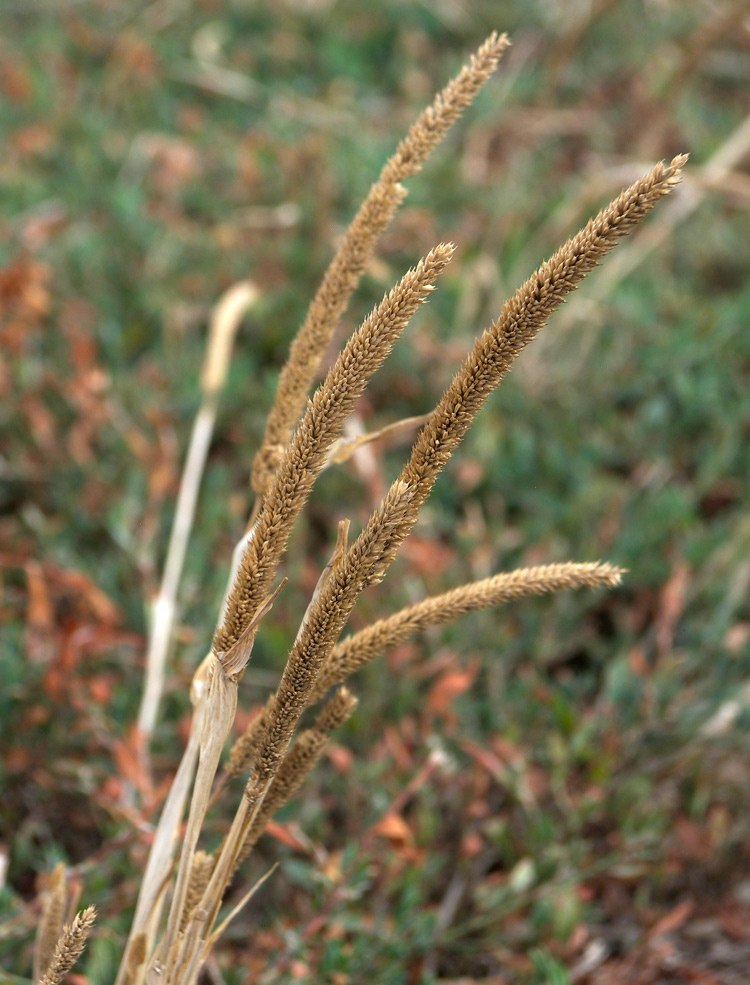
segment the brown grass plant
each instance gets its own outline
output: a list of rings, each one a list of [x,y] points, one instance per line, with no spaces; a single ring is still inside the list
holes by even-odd
[[[229,649],[245,635],[250,621],[268,592],[295,521],[304,506],[315,479],[325,465],[330,450],[371,377],[387,356],[394,342],[433,288],[434,281],[452,257],[452,245],[440,244],[418,263],[382,301],[349,340],[309,404],[273,479],[227,600],[221,623],[215,635],[213,648],[227,667]]]
[[[278,686],[261,713],[235,744],[222,771],[221,760],[235,720],[240,679],[250,658],[255,635],[281,587],[272,588],[292,530],[323,467],[348,455],[340,444],[343,424],[393,345],[429,294],[453,253],[452,245],[439,244],[406,274],[353,333],[310,400],[306,397],[323,353],[379,237],[403,196],[400,181],[415,173],[492,72],[508,41],[493,33],[456,78],[421,115],[382,172],[340,246],[291,351],[252,477],[259,505],[234,557],[232,576],[209,652],[194,677],[190,695],[194,712],[190,737],[157,826],[116,985],[193,985],[218,935],[264,880],[257,881],[228,913],[221,910],[231,881],[275,813],[296,792],[321,755],[332,732],[352,716],[358,701],[344,681],[385,649],[466,613],[545,592],[618,584],[623,570],[605,563],[549,564],[500,574],[418,602],[339,641],[361,592],[382,579],[414,524],[436,480],[484,404],[518,356],[581,281],[677,184],[685,156],[657,165],[621,193],[539,267],[503,306],[497,319],[481,334],[416,438],[408,460],[358,535],[350,542],[348,521],[340,521],[335,547],[302,618]],[[90,908],[62,930],[61,875],[53,877],[39,932],[37,965],[45,985],[58,981],[80,953],[94,917]],[[234,816],[218,848],[210,855],[199,845],[207,813],[238,774],[245,778]],[[311,724],[301,730],[303,712],[336,687]]]
[[[255,738],[253,768],[235,818],[223,842],[210,879],[184,933],[178,932],[186,897],[180,893],[180,872],[190,871],[192,839],[186,841],[165,942],[156,963],[160,980],[177,983],[192,982],[201,962],[225,892],[237,866],[252,845],[275,807],[274,788],[284,799],[303,772],[288,747],[305,708],[319,692],[325,668],[356,601],[365,587],[378,583],[414,524],[433,484],[487,398],[518,355],[581,280],[676,184],[685,158],[679,156],[668,165],[659,164],[623,192],[537,270],[505,305],[497,321],[482,334],[415,442],[408,462],[351,547],[341,543],[304,617],[277,690],[268,703]],[[277,563],[289,532],[280,521],[270,524],[263,538],[278,538],[270,549],[257,533],[272,510],[282,518],[298,510],[324,460],[315,409],[350,400],[349,388],[341,381],[340,370],[351,363],[340,359],[316,394],[270,487],[250,548],[258,547],[256,557],[273,556]],[[241,645],[248,633],[239,616],[234,632],[226,638],[229,648],[216,656],[209,693],[226,694],[232,675],[240,673],[250,652]],[[563,573],[556,565],[535,581],[533,591],[555,590],[575,583],[573,566]],[[221,712],[223,697],[210,717],[213,738],[208,760],[214,766],[217,748],[225,741],[229,714]],[[578,571],[583,583],[612,584],[620,573],[611,567],[593,565]],[[318,741],[303,732],[300,760],[313,760]],[[266,572],[261,583],[249,582],[259,604],[271,581]],[[493,603],[486,585],[474,597],[475,607]],[[519,588],[511,584],[523,578],[517,573],[505,582],[505,595]],[[247,618],[253,607],[246,602],[243,610],[238,604],[234,610]],[[248,584],[247,571],[240,570],[237,582]],[[209,796],[205,790],[200,813],[202,818]],[[288,478],[294,473],[303,489]],[[316,449],[307,455],[308,442]],[[460,611],[454,595],[450,602]],[[325,417],[337,418],[332,409]]]

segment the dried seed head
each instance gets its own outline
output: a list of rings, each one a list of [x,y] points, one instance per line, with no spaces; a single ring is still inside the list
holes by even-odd
[[[314,727],[301,733],[286,753],[280,763],[260,809],[249,827],[238,860],[238,864],[246,857],[274,815],[296,792],[317,763],[327,743],[330,732],[344,724],[354,711],[358,703],[356,698],[346,687],[341,687],[325,706],[317,718]],[[257,789],[252,780],[247,789],[251,791]]]
[[[612,587],[620,583],[623,570],[606,563],[574,563],[568,562],[519,569],[458,587],[405,608],[388,618],[380,620],[340,642],[333,649],[320,674],[311,701],[319,700],[329,688],[343,681],[390,647],[408,640],[430,626],[444,624],[463,614],[532,595],[583,587],[593,588],[599,586]]]
[[[213,649],[215,653],[227,653],[246,632],[268,592],[294,523],[305,503],[315,480],[325,464],[329,451],[370,378],[388,355],[394,342],[431,291],[435,281],[453,256],[453,244],[440,244],[401,279],[351,337],[311,400],[270,487],[252,536],[249,540],[228,598],[222,624],[215,634]]]
[[[253,465],[251,485],[258,494],[266,493],[289,440],[291,430],[303,411],[310,387],[337,325],[374,251],[377,242],[407,193],[399,182],[419,171],[432,150],[441,142],[447,131],[469,105],[492,73],[509,42],[507,36],[493,33],[480,47],[456,78],[449,83],[415,122],[391,159],[387,162],[344,237],[316,295],[290,351],[289,358],[281,373],[276,399],[268,418],[264,439]]]
[[[323,709],[316,719],[315,728],[323,733],[328,733],[344,724],[352,715],[358,704],[358,698],[346,687],[340,687]]]
[[[92,906],[77,914],[70,924],[65,925],[58,940],[50,963],[46,971],[39,981],[37,985],[58,985],[83,952],[85,944],[96,918],[96,909]]]
[[[606,253],[677,183],[685,157],[677,157],[668,166],[661,163],[628,188],[543,264],[504,306],[498,319],[479,339],[415,442],[409,461],[321,591],[320,596],[309,609],[306,624],[294,644],[277,693],[278,701],[258,749],[258,763],[273,776],[301,713],[315,691],[318,677],[363,588],[380,580],[411,529],[438,476],[486,400],[523,349],[561,303]]]
[[[34,980],[38,980],[48,968],[54,954],[56,945],[62,933],[68,901],[65,880],[65,865],[59,862],[50,876],[48,886],[43,896],[41,917],[35,943],[33,967]]]

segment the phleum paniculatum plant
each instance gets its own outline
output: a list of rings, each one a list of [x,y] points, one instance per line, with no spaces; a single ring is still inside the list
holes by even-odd
[[[455,251],[451,244],[439,244],[406,273],[352,335],[310,400],[308,395],[328,345],[381,236],[407,193],[401,182],[415,174],[492,73],[509,42],[505,35],[492,34],[458,75],[421,114],[382,171],[344,237],[291,349],[250,478],[257,499],[245,532],[235,549],[228,588],[209,653],[194,676],[190,697],[195,711],[189,740],[157,826],[132,925],[117,977],[117,985],[192,985],[228,920],[260,885],[253,886],[229,915],[219,913],[227,889],[274,813],[293,795],[319,758],[332,732],[352,716],[358,701],[345,682],[356,671],[391,646],[461,614],[537,594],[573,588],[617,585],[622,570],[606,563],[552,564],[502,573],[422,601],[341,640],[349,616],[363,589],[380,582],[412,527],[437,478],[486,401],[521,352],[586,275],[678,183],[685,156],[659,164],[626,189],[542,264],[503,306],[497,318],[478,339],[418,435],[406,463],[358,535],[350,543],[347,522],[340,522],[336,545],[305,612],[276,691],[221,761],[237,708],[239,682],[251,656],[254,638],[280,587],[273,587],[293,527],[321,470],[342,458],[342,428],[361,394],[418,308],[426,301]],[[91,907],[63,926],[66,893],[63,876],[57,871],[48,891],[38,936],[35,977],[45,985],[58,982],[80,953],[95,916]],[[198,846],[207,811],[237,777],[245,777],[235,816],[218,849],[210,854]],[[305,709],[324,702],[310,726],[298,728]]]

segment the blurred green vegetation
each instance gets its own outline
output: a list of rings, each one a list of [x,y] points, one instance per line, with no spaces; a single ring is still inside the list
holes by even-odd
[[[0,960],[9,973],[28,975],[39,878],[62,859],[100,911],[99,930],[79,968],[93,985],[112,982],[147,840],[119,803],[119,780],[139,699],[147,601],[157,586],[192,416],[198,405],[204,330],[213,303],[236,280],[249,277],[263,289],[241,329],[200,499],[182,591],[181,620],[153,765],[158,784],[174,769],[189,714],[187,683],[205,651],[224,586],[227,562],[250,505],[248,470],[292,333],[299,326],[337,238],[414,116],[492,29],[510,31],[514,44],[494,79],[421,173],[345,319],[344,331],[437,241],[451,239],[460,247],[441,285],[362,401],[368,429],[431,408],[474,336],[498,313],[503,299],[602,203],[656,160],[691,153],[683,201],[703,196],[683,221],[663,207],[649,221],[665,237],[650,253],[648,228],[636,240],[644,261],[605,291],[607,271],[597,272],[503,384],[440,482],[411,541],[380,590],[361,601],[355,625],[444,588],[525,562],[606,559],[631,569],[620,591],[549,597],[467,618],[391,654],[365,671],[358,685],[361,708],[306,791],[282,816],[298,848],[267,838],[248,880],[281,858],[280,871],[230,930],[214,965],[225,982],[564,982],[590,940],[605,935],[612,971],[630,938],[686,898],[715,914],[747,877],[750,712],[711,740],[700,728],[750,677],[749,37],[743,5],[609,0],[598,3],[157,0],[122,6],[109,0],[6,0],[0,13],[0,838],[10,857],[1,902]],[[351,466],[325,472],[295,536],[285,570],[291,576],[254,651],[240,694],[245,711],[266,699],[320,567],[328,559],[338,518],[351,516],[356,529],[406,454],[403,443],[382,449],[379,478],[368,485]],[[401,791],[427,770],[400,811],[409,835],[377,832]],[[733,139],[749,145],[721,181],[705,165]],[[447,710],[436,696],[450,674],[463,688]],[[221,812],[210,822],[209,839],[223,831]]]

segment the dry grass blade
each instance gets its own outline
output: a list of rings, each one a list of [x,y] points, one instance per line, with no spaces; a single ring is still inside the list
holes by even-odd
[[[122,963],[122,975],[123,985],[135,985],[135,982],[141,979],[147,956],[148,946],[148,939],[145,931],[141,931],[134,936],[127,952],[127,956]]]
[[[449,83],[415,122],[391,159],[387,162],[344,237],[313,301],[303,324],[291,348],[288,360],[280,376],[276,400],[269,415],[262,445],[254,460],[251,480],[253,488],[259,495],[266,492],[288,442],[291,431],[303,410],[306,398],[325,351],[381,235],[387,227],[406,193],[399,183],[418,172],[429,155],[491,75],[509,42],[507,36],[492,33],[455,79]]]
[[[396,435],[400,435],[405,431],[415,429],[427,422],[429,415],[412,416],[383,426],[372,432],[361,434],[351,438],[341,438],[335,443],[330,452],[327,464],[340,464],[346,462],[361,448],[373,442]]]
[[[250,537],[213,643],[214,652],[222,656],[241,637],[268,591],[294,523],[305,503],[316,478],[324,466],[331,448],[340,433],[344,423],[371,377],[388,355],[394,342],[432,290],[435,281],[450,260],[454,249],[451,244],[440,244],[403,277],[351,337],[310,402],[269,489],[264,505]]]
[[[193,781],[198,760],[208,691],[208,669],[213,659],[209,654],[195,673],[190,691],[190,699],[194,709],[194,716],[188,743],[161,812],[141,884],[132,925],[115,985],[139,985],[145,972],[145,954],[150,953],[163,908],[165,883],[172,868],[176,844],[188,797]],[[145,953],[143,958],[137,959],[142,949]]]
[[[138,717],[138,726],[143,736],[146,751],[155,725],[164,684],[164,669],[172,636],[179,585],[194,517],[200,483],[214,429],[220,394],[226,378],[235,336],[244,313],[261,295],[251,282],[241,282],[226,290],[212,312],[205,358],[201,374],[202,401],[194,422],[178,495],[162,580],[153,608],[146,662],[146,679]]]
[[[259,879],[256,882],[233,908],[223,921],[217,927],[212,933],[205,945],[201,960],[205,960],[211,949],[233,919],[246,905],[249,901],[277,869],[279,863],[274,863],[267,873]]]
[[[218,659],[212,656],[209,671],[209,684],[200,742],[200,754],[191,801],[172,903],[164,939],[162,953],[167,956],[175,944],[183,919],[194,861],[197,842],[205,817],[210,797],[211,788],[224,744],[234,721],[237,704],[237,682],[226,675]]]
[[[56,945],[49,965],[43,976],[39,979],[37,985],[58,985],[83,952],[88,937],[96,917],[96,909],[92,906],[77,914],[71,923],[64,926]]]
[[[605,563],[578,563],[568,562],[519,569],[458,587],[405,608],[388,618],[380,620],[342,641],[334,647],[320,675],[311,700],[316,701],[331,687],[339,684],[390,647],[410,639],[419,632],[431,626],[444,624],[464,614],[533,595],[583,587],[592,588],[600,586],[613,587],[620,583],[624,570]]]

